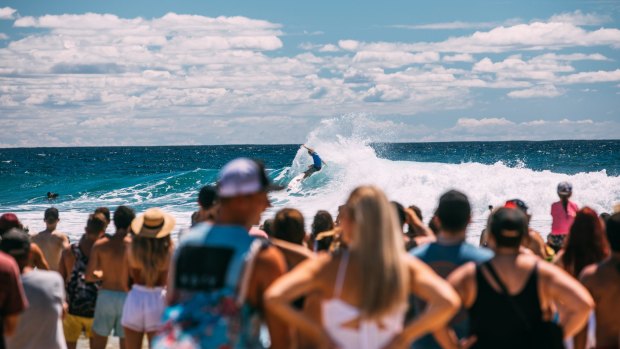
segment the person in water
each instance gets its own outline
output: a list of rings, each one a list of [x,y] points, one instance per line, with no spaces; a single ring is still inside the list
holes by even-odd
[[[304,145],[304,147],[308,150],[308,154],[312,157],[313,161],[313,164],[309,166],[307,170],[304,173],[304,179],[307,178],[312,175],[312,174],[321,170],[323,162],[317,152],[316,152],[311,148],[309,148]]]

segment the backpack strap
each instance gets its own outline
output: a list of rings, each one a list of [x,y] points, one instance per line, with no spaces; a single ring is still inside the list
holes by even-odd
[[[250,279],[254,269],[256,257],[257,257],[259,253],[268,248],[271,244],[268,239],[260,238],[256,238],[252,243],[247,254],[245,258],[245,263],[238,287],[237,305],[242,305],[247,297],[249,287]]]

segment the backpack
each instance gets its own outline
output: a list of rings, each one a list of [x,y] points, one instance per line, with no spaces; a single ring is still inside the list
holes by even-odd
[[[174,286],[181,296],[181,301],[166,308],[163,317],[164,327],[154,339],[153,349],[244,348],[263,348],[259,340],[261,319],[258,311],[247,303],[246,296],[256,256],[269,244],[267,240],[250,237],[247,231],[241,227],[219,226],[199,224],[184,238],[175,254],[174,265]]]

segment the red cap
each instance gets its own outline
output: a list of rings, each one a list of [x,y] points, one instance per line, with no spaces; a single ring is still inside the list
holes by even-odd
[[[22,225],[17,216],[13,213],[6,213],[1,216],[0,217],[0,233],[3,233],[13,228],[17,228],[22,226],[20,225]]]

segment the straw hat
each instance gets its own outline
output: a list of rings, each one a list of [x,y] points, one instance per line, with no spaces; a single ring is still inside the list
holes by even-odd
[[[162,238],[168,236],[174,228],[176,222],[175,218],[171,215],[158,208],[152,208],[147,210],[142,214],[136,217],[131,223],[131,228],[134,233],[135,234],[142,237],[153,238]]]

